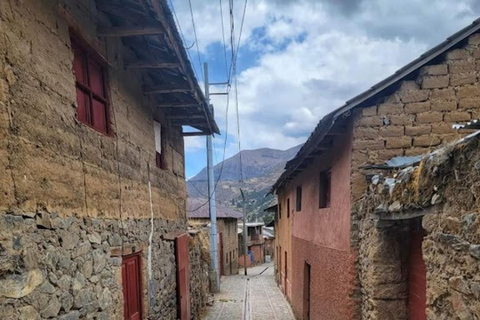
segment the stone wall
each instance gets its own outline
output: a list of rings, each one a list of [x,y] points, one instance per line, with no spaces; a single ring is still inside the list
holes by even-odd
[[[0,237],[0,314],[3,319],[32,319],[49,318],[68,319],[123,319],[122,264],[122,255],[141,252],[143,271],[143,295],[147,297],[148,280],[147,273],[148,234],[145,230],[150,230],[150,220],[130,219],[121,222],[117,220],[73,217],[63,218],[56,214],[44,212],[27,212],[15,210],[4,214],[0,217],[0,227],[2,231]],[[164,239],[167,230],[175,231],[180,227],[178,223],[165,220],[154,220],[153,270],[154,288],[152,292],[153,304],[144,299],[144,313],[159,319],[176,319],[176,273],[173,241]]]
[[[363,297],[363,319],[407,319],[408,293],[408,269],[405,262],[408,256],[408,247],[412,233],[421,225],[426,232],[422,250],[427,272],[427,307],[426,311],[428,319],[475,319],[480,313],[480,278],[478,277],[480,264],[480,221],[478,217],[480,191],[479,187],[480,175],[477,168],[480,161],[479,140],[475,137],[444,147],[425,157],[420,164],[397,172],[391,172],[374,177],[368,191],[355,210],[360,217],[360,239],[359,266]]]
[[[208,237],[203,233],[193,234],[189,242],[189,252],[190,274],[190,302],[192,319],[202,319],[202,315],[209,298],[209,264],[210,262]]]
[[[64,1],[61,6],[57,0],[40,1],[30,0],[22,1],[0,0],[0,279],[0,319],[31,319],[55,317],[62,319],[92,318],[103,319],[123,319],[123,308],[121,268],[122,256],[141,249],[143,260],[144,315],[159,319],[176,319],[176,286],[174,244],[175,235],[186,232],[184,162],[183,140],[180,127],[169,127],[160,111],[153,111],[149,101],[142,93],[142,73],[124,69],[124,62],[136,58],[120,39],[98,39],[95,34],[99,20],[104,19],[92,1]],[[108,61],[112,135],[104,135],[79,122],[76,117],[76,93],[69,28],[80,30],[80,36]],[[151,181],[154,218],[153,252],[152,259],[153,279],[151,296],[147,296],[147,245],[151,211],[148,184],[149,176]],[[166,141],[164,149],[166,170],[155,167],[154,118],[164,124]]]

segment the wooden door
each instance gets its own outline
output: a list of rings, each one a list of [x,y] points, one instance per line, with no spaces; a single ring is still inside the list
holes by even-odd
[[[411,237],[409,261],[409,276],[408,280],[409,290],[409,297],[408,306],[409,320],[426,320],[426,268],[422,253],[423,232],[416,232]]]
[[[311,266],[307,263],[305,261],[304,274],[304,300],[303,298],[304,303],[303,314],[304,314],[303,319],[306,320],[310,320],[310,302],[311,292],[310,294],[311,287],[310,282],[311,284]]]
[[[175,241],[176,260],[177,268],[177,309],[178,313],[177,318],[181,320],[190,320],[190,306],[189,283],[189,254],[188,243],[189,239],[188,234],[184,234],[177,237]]]
[[[220,270],[219,271],[219,275],[225,275],[224,268],[224,261],[223,242],[223,235],[221,231],[218,235],[219,243],[218,248],[219,246],[219,266]]]
[[[141,282],[141,257],[139,253],[123,257],[122,270],[122,281],[124,300],[124,320],[138,320],[142,319],[142,305]]]
[[[285,259],[284,264],[285,262],[284,277],[285,277],[284,284],[285,288],[284,286],[284,291],[287,296],[287,277],[288,279],[287,275],[288,271],[287,262],[287,253],[285,250]]]
[[[233,269],[232,256],[232,252],[229,253],[230,259],[230,275],[234,274],[233,273]]]

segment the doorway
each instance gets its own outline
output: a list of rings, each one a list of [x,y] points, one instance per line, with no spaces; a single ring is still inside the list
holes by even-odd
[[[305,261],[304,274],[304,296],[303,303],[304,301],[303,312],[304,316],[303,317],[304,320],[310,320],[310,303],[311,295],[310,291],[311,289],[311,265],[306,262]]]
[[[124,300],[124,320],[138,320],[142,319],[142,315],[141,270],[141,256],[139,252],[135,254],[129,255],[123,257],[122,266],[122,281]]]
[[[409,255],[408,269],[409,273],[408,282],[409,291],[408,298],[408,312],[410,320],[427,320],[426,311],[426,267],[422,253],[422,244],[424,236],[424,230],[414,231],[411,237]]]
[[[219,243],[219,266],[220,270],[219,271],[219,275],[225,275],[224,268],[224,259],[223,240],[223,234],[221,231],[218,235]]]

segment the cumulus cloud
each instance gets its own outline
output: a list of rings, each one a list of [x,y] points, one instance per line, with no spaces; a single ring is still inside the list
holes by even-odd
[[[285,149],[297,144],[304,142],[321,117],[392,73],[453,33],[471,23],[480,12],[479,2],[474,0],[434,0],[430,1],[412,0],[397,1],[383,0],[258,0],[248,2],[247,12],[240,49],[239,64],[238,83],[239,110],[241,116],[242,146],[248,149],[266,147]],[[192,1],[196,18],[198,41],[202,56],[205,60],[221,57],[214,49],[223,47],[220,20],[219,1]],[[174,4],[187,40],[187,45],[194,41],[188,2],[184,0],[175,0]],[[225,127],[225,97],[216,97],[212,100],[216,110],[217,120],[221,128]],[[234,0],[235,24],[238,32],[244,1]],[[228,1],[223,1],[225,28],[229,29]],[[235,133],[235,118],[231,111],[228,120],[231,135]],[[233,154],[237,146],[232,135],[227,148],[229,154]],[[231,100],[230,111],[234,110],[234,100]],[[192,142],[191,147],[201,146]],[[221,137],[216,143],[222,145]]]

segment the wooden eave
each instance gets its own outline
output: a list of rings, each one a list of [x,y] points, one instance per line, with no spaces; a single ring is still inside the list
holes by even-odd
[[[206,135],[220,133],[214,118],[213,113],[200,88],[180,36],[178,32],[170,10],[165,0],[96,0],[97,9],[108,18],[110,25],[99,25],[97,36],[102,37],[116,37],[121,39],[124,45],[135,53],[136,60],[125,62],[124,67],[128,69],[136,69],[142,72],[144,93],[149,96],[154,108],[160,110],[173,125],[179,126],[190,125]]]

